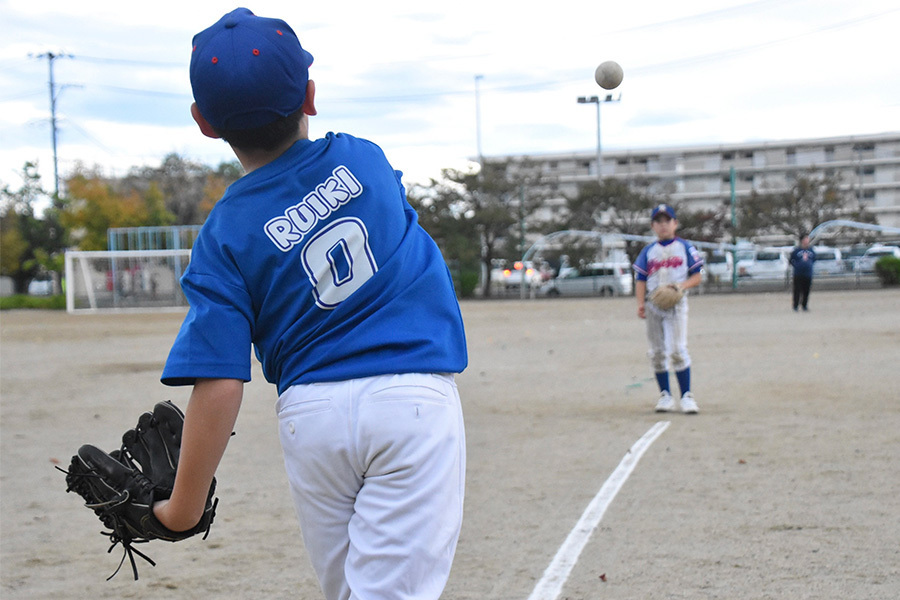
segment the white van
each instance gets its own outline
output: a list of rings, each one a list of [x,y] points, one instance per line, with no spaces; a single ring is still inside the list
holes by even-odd
[[[625,262],[616,262],[612,263],[592,263],[582,268],[572,268],[568,267],[561,269],[559,275],[543,285],[540,290],[541,294],[552,297],[561,296],[587,296],[598,295],[602,296],[629,295],[633,292],[633,281],[630,263]]]
[[[789,256],[790,250],[785,248],[763,248],[754,252],[751,258],[745,258],[738,263],[739,276],[759,280],[787,279],[790,271]]]
[[[871,273],[875,271],[875,263],[881,258],[885,256],[890,256],[900,258],[900,247],[892,245],[887,245],[875,244],[866,250],[865,254],[858,260],[857,269],[863,273]]]
[[[733,254],[729,251],[716,251],[707,253],[704,259],[704,269],[707,274],[707,281],[715,283],[728,283],[732,282],[734,268],[733,263]]]
[[[844,268],[841,251],[839,249],[823,246],[812,246],[816,256],[813,266],[813,270],[814,276],[829,275],[839,275],[844,272]]]

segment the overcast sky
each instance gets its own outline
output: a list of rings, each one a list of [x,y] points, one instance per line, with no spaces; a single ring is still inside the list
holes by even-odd
[[[308,2],[268,0],[240,3],[159,0],[136,3],[101,0],[0,0],[0,182],[16,185],[24,162],[38,160],[46,189],[53,189],[48,52],[62,56],[53,61],[57,102],[59,168],[63,177],[80,162],[118,176],[135,166],[155,166],[172,151],[211,166],[233,158],[225,143],[202,137],[189,115],[191,96],[188,74],[191,37],[241,4],[261,16],[285,18],[316,59],[310,74],[316,82],[318,115],[310,122],[313,138],[331,131],[347,132],[377,142],[409,182],[425,182],[446,167],[465,167],[480,151],[487,156],[596,150],[596,105],[577,104],[577,97],[608,94],[592,81],[596,65],[614,59],[624,68],[625,79],[601,110],[602,147],[607,151],[865,134],[900,130],[900,62],[897,58],[900,5],[896,0],[659,0],[622,2],[563,0],[541,3],[460,0],[431,2],[407,0]]]

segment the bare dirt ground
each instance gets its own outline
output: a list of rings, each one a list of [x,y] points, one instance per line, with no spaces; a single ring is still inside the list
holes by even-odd
[[[644,331],[631,298],[463,302],[470,347],[470,367],[458,379],[467,422],[468,462],[466,518],[453,571],[444,596],[446,600],[526,600],[583,511],[635,441],[659,420],[672,423],[648,450],[593,533],[563,589],[560,599],[896,599],[900,590],[900,290],[814,291],[809,313],[793,313],[787,293],[701,295],[691,298],[690,346],[699,416],[652,413],[657,394],[646,356]],[[7,600],[30,598],[321,598],[303,548],[284,476],[274,414],[275,391],[255,372],[232,440],[218,474],[220,505],[209,539],[142,546],[159,565],[139,564],[141,579],[134,583],[128,567],[107,583],[121,556],[99,534],[100,524],[74,494],[65,494],[64,476],[52,467],[65,464],[83,442],[113,449],[140,413],[164,398],[186,406],[188,390],[164,388],[157,380],[183,314],[72,316],[55,312],[13,311],[0,314],[0,596]]]

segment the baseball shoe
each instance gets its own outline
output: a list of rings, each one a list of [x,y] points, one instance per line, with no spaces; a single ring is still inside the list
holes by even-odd
[[[687,392],[681,397],[680,404],[682,412],[686,414],[697,414],[699,411],[698,405],[695,401],[691,392]]]
[[[667,391],[662,391],[660,397],[655,408],[655,412],[667,412],[672,411],[675,407],[675,402],[671,394]]]

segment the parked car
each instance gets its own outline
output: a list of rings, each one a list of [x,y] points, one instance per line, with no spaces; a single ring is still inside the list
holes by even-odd
[[[814,276],[831,275],[841,275],[844,271],[844,267],[841,250],[824,246],[814,246],[813,249],[816,254],[816,258],[813,264],[813,270]]]
[[[704,259],[705,264],[704,269],[707,274],[707,281],[715,283],[728,283],[732,282],[734,269],[733,264],[733,254],[730,252],[717,252],[709,252]]]
[[[561,296],[588,296],[597,295],[601,296],[630,295],[633,289],[633,282],[630,263],[592,263],[582,268],[575,268],[567,267],[560,270],[560,274],[543,285],[540,290],[541,294],[552,297]]]
[[[856,245],[842,250],[842,259],[845,269],[849,271],[854,271],[858,270],[858,265],[859,261],[868,249],[868,246],[864,245]]]
[[[881,258],[885,256],[891,256],[900,258],[900,247],[891,245],[882,245],[878,244],[869,248],[865,253],[858,261],[857,267],[859,272],[864,273],[871,273],[875,271],[875,263]]]
[[[790,249],[780,248],[764,248],[754,252],[752,258],[740,260],[738,264],[739,276],[754,279],[787,279],[790,267],[788,260]]]
[[[543,282],[543,275],[531,262],[523,263],[517,260],[513,265],[494,269],[491,277],[492,285],[501,290],[519,290],[523,281],[523,277],[527,288],[539,288]]]
[[[28,294],[34,296],[48,296],[53,294],[54,290],[54,282],[49,279],[33,279],[28,286]]]

